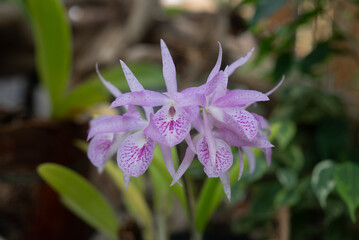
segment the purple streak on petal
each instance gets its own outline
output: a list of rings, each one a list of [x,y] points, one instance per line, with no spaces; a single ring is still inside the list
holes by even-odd
[[[147,122],[146,120],[125,116],[110,116],[112,117],[105,118],[100,121],[97,121],[96,124],[92,125],[90,128],[88,138],[89,139],[95,136],[96,135],[106,133],[115,133],[132,131],[143,127],[146,126]]]
[[[121,65],[126,79],[130,89],[132,92],[137,91],[141,91],[145,89],[143,87],[132,72],[122,60],[120,60]]]
[[[191,126],[191,122],[190,117],[187,113],[183,108],[169,105],[165,105],[159,110],[158,110],[154,116],[153,121],[155,125],[159,131],[165,139],[167,143],[166,145],[171,147],[183,141],[190,131]]]
[[[163,67],[163,73],[167,89],[168,92],[177,92],[176,72],[175,66],[173,60],[167,47],[164,41],[161,38],[161,48]]]
[[[96,62],[96,72],[103,84],[111,93],[114,97],[117,97],[121,95],[121,92],[113,85],[109,82],[105,80],[101,74],[100,73],[98,68],[98,64]]]
[[[142,91],[130,92],[122,94],[118,97],[115,100],[111,105],[110,108],[112,108],[125,105],[133,105],[146,106],[151,107],[164,105],[168,100],[168,97],[160,93],[148,90],[144,90]]]
[[[260,92],[252,90],[233,90],[229,92],[229,93],[222,97],[216,100],[216,101],[212,104],[218,107],[244,107],[256,102],[263,101],[268,101],[269,99],[266,95]]]
[[[267,164],[269,167],[271,164],[271,160],[272,150],[269,146],[269,148],[262,148],[261,150],[264,152]]]
[[[256,162],[254,154],[251,148],[249,147],[242,147],[243,151],[247,158],[250,170],[251,175],[254,172],[256,164]]]
[[[186,152],[184,158],[181,163],[176,173],[175,174],[174,178],[170,186],[174,185],[175,183],[179,181],[179,180],[183,175],[187,169],[188,169],[194,158],[195,154],[189,147],[186,150]]]
[[[174,178],[176,173],[175,170],[172,158],[171,149],[170,147],[160,144],[159,145],[160,149],[166,166],[168,171],[170,174],[172,178]],[[181,186],[183,185],[179,182],[177,183]]]
[[[239,59],[230,65],[228,69],[228,76],[229,76],[239,67],[246,63],[251,56],[254,50],[254,48],[252,48],[247,54],[247,55]]]
[[[279,88],[282,84],[285,78],[285,77],[283,74],[281,81],[271,90],[266,93],[267,96],[271,95],[271,94]]]
[[[220,139],[215,139],[215,160],[214,165],[211,163],[210,154],[208,147],[207,142],[204,136],[197,144],[196,148],[199,161],[204,165],[204,170],[208,177],[219,177],[221,173],[225,172],[230,168],[233,163],[233,157],[230,146],[227,143]]]
[[[102,169],[104,166],[106,162],[108,154],[114,139],[114,134],[108,133],[106,134],[101,134],[96,136],[90,141],[87,154],[92,164],[100,169]]]
[[[154,152],[155,144],[153,140],[149,138],[141,131],[133,134],[126,138],[119,148],[117,154],[117,160],[119,168],[125,173],[129,174],[131,176],[137,177],[141,175],[146,171],[150,164],[152,160]]]
[[[239,160],[239,172],[238,181],[239,181],[243,173],[244,166],[243,162],[243,158],[242,154],[240,150],[240,148],[238,148]]]
[[[212,134],[212,128],[208,120],[207,114],[205,109],[203,109],[203,116],[204,128],[204,132],[205,140],[208,145],[210,162],[213,167],[215,166],[216,158],[216,146],[215,141]]]
[[[251,140],[257,135],[258,129],[258,124],[256,120],[252,114],[245,110],[238,107],[234,108],[228,108],[224,109],[225,114],[224,115],[224,122],[226,123],[227,127],[228,128],[235,132],[245,139]]]
[[[221,66],[222,58],[222,48],[220,42],[218,42],[219,48],[219,52],[218,56],[217,61],[214,67],[209,75],[207,79],[207,83],[208,82],[219,72]]]
[[[128,190],[128,188],[130,181],[131,175],[130,175],[125,172],[123,172],[123,178],[125,189]]]
[[[224,191],[226,195],[228,200],[230,201],[231,199],[231,187],[230,182],[229,175],[228,171],[226,171],[220,174],[220,179],[222,183],[224,190]]]

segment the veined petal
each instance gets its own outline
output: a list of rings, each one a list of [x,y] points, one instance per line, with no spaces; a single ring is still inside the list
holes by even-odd
[[[229,76],[239,67],[246,63],[251,56],[254,50],[254,48],[252,48],[247,54],[247,55],[239,59],[230,65],[228,69],[228,76]]]
[[[104,118],[99,121],[98,120],[95,124],[90,127],[88,138],[89,139],[95,136],[96,135],[106,133],[111,133],[126,132],[135,130],[143,127],[146,126],[147,122],[146,120],[137,118],[138,117],[120,116],[109,116],[111,117]]]
[[[120,95],[120,96],[115,99],[115,101],[111,104],[110,108],[112,108],[125,105],[133,105],[146,106],[151,107],[164,105],[168,100],[169,98],[166,96],[160,93],[148,90],[144,90],[142,91],[128,92]]]
[[[231,197],[231,187],[230,182],[229,175],[228,171],[226,171],[222,173],[221,172],[220,176],[219,176],[223,186],[225,194],[226,194],[228,200],[230,201]]]
[[[175,174],[175,170],[172,158],[171,149],[170,147],[160,144],[159,145],[160,149],[166,166],[172,178],[174,178]],[[183,185],[179,182],[177,183],[181,186]]]
[[[216,101],[212,104],[218,107],[245,107],[255,102],[264,101],[268,101],[269,99],[266,95],[260,92],[252,90],[233,90],[229,92],[229,93],[222,97],[216,100]]]
[[[189,133],[191,126],[191,122],[190,117],[184,109],[180,107],[170,105],[166,105],[159,109],[154,116],[153,121],[155,125],[166,141],[167,143],[166,145],[171,147],[183,141],[184,139]]]
[[[221,173],[226,171],[232,166],[233,162],[233,157],[230,146],[222,140],[217,138],[215,140],[215,165],[213,166],[211,162],[210,157],[208,146],[204,136],[197,144],[197,155],[200,162],[205,166],[204,170],[208,177],[219,177]]]
[[[253,115],[247,111],[238,107],[234,108],[225,108],[224,111],[224,123],[226,123],[226,127],[230,129],[236,133],[241,137],[248,138],[246,139],[251,140],[257,135],[258,129],[258,123]]]
[[[181,163],[176,173],[170,186],[174,185],[175,183],[179,181],[179,180],[185,172],[188,169],[194,158],[195,154],[192,150],[188,147],[185,154],[184,158]]]
[[[142,131],[133,134],[126,138],[124,142],[123,142],[118,150],[117,155],[117,160],[119,168],[125,173],[131,176],[137,177],[141,175],[146,171],[150,164],[152,160],[154,153],[155,144],[153,140],[147,137]]]
[[[161,38],[161,48],[163,67],[163,73],[167,89],[168,92],[177,92],[176,72],[175,66],[173,60],[167,47],[164,41]]]
[[[151,113],[149,123],[147,127],[144,130],[145,135],[150,138],[156,142],[164,145],[168,145],[168,144],[166,140],[162,134],[156,126],[153,119],[154,119],[153,113],[152,115]]]
[[[208,83],[219,71],[221,66],[222,58],[222,48],[220,42],[218,42],[219,48],[219,52],[217,60],[215,65],[208,77],[207,80]]]
[[[109,82],[105,80],[101,74],[100,73],[98,68],[98,64],[96,62],[96,72],[103,84],[111,93],[114,97],[117,97],[121,95],[121,92],[113,85]]]
[[[247,158],[250,170],[251,175],[254,172],[256,164],[256,162],[254,154],[251,148],[249,147],[242,147],[242,149]]]
[[[143,87],[132,72],[122,60],[120,60],[121,65],[126,79],[130,89],[132,92],[137,91],[141,91],[145,89]]]

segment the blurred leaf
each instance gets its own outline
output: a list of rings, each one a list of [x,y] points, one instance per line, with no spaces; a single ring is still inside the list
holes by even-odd
[[[335,167],[335,172],[334,177],[336,185],[336,188],[339,194],[346,204],[349,210],[350,216],[352,221],[354,222],[356,221],[355,210],[359,203],[359,167],[357,164],[350,162],[347,162],[339,164]]]
[[[286,163],[288,167],[290,167],[297,172],[301,172],[299,171],[302,170],[304,163],[304,157],[302,149],[296,144],[292,144],[289,148],[289,153]]]
[[[113,161],[108,161],[105,166],[105,172],[109,175],[123,195],[126,208],[136,219],[140,223],[142,223],[144,227],[143,231],[146,239],[154,239],[153,224],[153,217],[151,213],[150,208],[146,202],[145,198],[136,185],[130,182],[127,192],[124,185],[123,176],[122,172]]]
[[[331,50],[329,44],[329,42],[321,42],[320,44],[319,42],[312,52],[305,57],[300,63],[301,70],[304,72],[310,72],[313,66],[318,63],[323,62],[328,56]]]
[[[147,89],[152,89],[164,88],[165,84],[164,79],[162,73],[162,69],[160,65],[152,63],[144,62],[137,62],[135,63],[131,63],[127,64],[130,69],[146,90]],[[118,65],[104,69],[99,68],[101,73],[106,80],[110,82],[117,87],[120,91],[124,92],[128,92],[130,90],[121,67],[118,63]],[[99,80],[98,76],[95,74],[90,77],[90,81],[96,79],[98,82]]]
[[[277,130],[275,139],[278,141],[279,145],[279,147],[283,148],[283,149],[287,147],[294,137],[296,133],[296,126],[294,122],[286,120],[281,120],[283,121],[276,122],[275,125],[277,125],[275,131],[276,129],[276,132]],[[278,127],[277,123],[278,124],[280,125]]]
[[[64,204],[75,214],[80,218],[98,231],[101,232],[112,239],[117,239],[117,233],[119,225],[119,222],[115,215],[114,211],[104,197],[83,177],[72,170],[60,165],[52,163],[44,163],[39,166],[37,170],[39,174],[60,196]]]
[[[320,162],[314,167],[312,175],[311,184],[314,193],[318,199],[320,204],[322,208],[325,208],[326,204],[326,200],[329,194],[333,191],[335,187],[334,175],[335,163],[330,160],[326,160]]]
[[[274,79],[279,81],[283,75],[285,75],[289,72],[292,67],[294,63],[294,57],[293,52],[282,52],[277,58],[273,73],[273,77]],[[293,42],[292,39],[291,37],[291,42]]]
[[[57,113],[56,111],[57,116],[64,116],[72,112],[79,111],[83,110],[94,105],[94,104],[102,101],[106,101],[110,96],[110,94],[99,79],[92,79],[81,84],[68,94],[63,100],[59,106]]]
[[[275,210],[274,206],[276,197],[281,188],[279,184],[275,182],[269,182],[271,183],[266,183],[259,186],[257,190],[251,205],[251,215],[259,217],[266,217],[272,214]]]
[[[278,0],[274,1],[262,0],[258,0],[258,1],[256,4],[256,11],[254,16],[250,22],[250,25],[253,25],[257,23],[261,19],[269,17],[286,4],[288,0]]]
[[[300,192],[295,188],[291,188],[293,189],[283,189],[279,191],[275,198],[275,204],[278,206],[284,206],[291,207],[297,204],[301,198]]]
[[[46,87],[52,102],[53,113],[57,112],[57,107],[63,96],[69,80],[72,53],[71,46],[71,32],[66,17],[66,12],[60,0],[28,0],[27,4],[29,11],[35,44],[37,67],[41,83]]]
[[[278,170],[277,168],[276,175],[278,180],[284,187],[285,188],[293,188],[297,185],[298,181],[298,179],[295,172],[291,169],[287,168],[279,168]]]

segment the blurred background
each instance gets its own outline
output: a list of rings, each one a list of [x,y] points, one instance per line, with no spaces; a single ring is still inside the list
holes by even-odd
[[[255,173],[232,185],[232,202],[222,201],[202,228],[204,239],[359,239],[359,224],[355,219],[355,210],[359,202],[359,2],[355,0],[199,0],[66,0],[53,4],[44,0],[0,0],[0,239],[105,239],[70,212],[60,203],[55,192],[43,182],[36,172],[36,167],[43,162],[55,162],[73,169],[88,179],[106,196],[123,221],[118,234],[124,239],[141,239],[141,224],[127,211],[121,195],[106,174],[98,175],[80,146],[86,138],[89,120],[95,115],[114,113],[107,108],[112,98],[102,85],[95,72],[97,62],[104,77],[123,91],[129,91],[118,60],[125,61],[145,88],[163,91],[160,39],[165,41],[175,61],[179,90],[204,83],[218,56],[218,40],[222,45],[224,54],[222,68],[243,56],[255,46],[255,52],[251,59],[230,77],[229,88],[250,89],[267,92],[285,75],[285,83],[271,96],[271,100],[249,109],[266,117],[272,126],[274,148],[271,167],[267,167],[260,154]],[[184,212],[174,203],[168,215],[168,239],[189,239],[190,226]],[[198,161],[193,164],[188,174],[193,180],[193,191],[196,199],[206,178]],[[151,184],[145,184],[144,196],[152,206]]]

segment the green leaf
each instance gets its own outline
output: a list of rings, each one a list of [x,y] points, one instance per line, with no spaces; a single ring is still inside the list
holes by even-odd
[[[37,170],[39,174],[60,196],[64,204],[75,214],[80,218],[98,231],[101,232],[112,239],[117,239],[117,231],[119,226],[119,222],[115,215],[114,211],[106,200],[98,190],[97,190],[83,177],[72,170],[60,165],[52,163],[44,163],[39,166]]]
[[[275,139],[278,141],[279,145],[279,147],[284,148],[282,149],[286,148],[293,139],[295,137],[296,131],[296,124],[291,121],[282,121],[274,123],[277,125],[278,124],[280,125],[275,127],[279,129],[276,129],[276,135]]]
[[[96,103],[107,100],[110,96],[110,94],[99,79],[92,79],[81,84],[68,94],[63,100],[59,106],[58,110],[55,117],[62,117],[67,115],[73,112],[80,111],[92,106]]]
[[[57,112],[57,106],[63,96],[68,83],[69,78],[72,54],[71,45],[71,34],[68,22],[66,18],[66,12],[60,0],[28,0],[27,4],[29,11],[35,44],[35,50],[37,63],[37,67],[41,83],[46,87],[53,106],[53,112]]]
[[[262,0],[258,0],[257,4],[256,5],[256,10],[255,14],[250,22],[250,25],[254,25],[255,24],[260,20],[267,17],[271,16],[273,14],[282,7],[284,6],[284,4],[289,0],[278,0],[274,1]]]
[[[276,175],[278,180],[284,187],[288,189],[293,188],[297,185],[298,181],[298,179],[295,172],[291,169],[287,168],[279,168],[278,170],[277,168]]]
[[[287,189],[286,188],[279,191],[275,198],[275,204],[278,206],[286,206],[291,207],[298,203],[301,198],[299,190],[295,188]]]
[[[152,89],[163,88],[165,85],[164,79],[162,73],[162,69],[160,65],[152,63],[144,62],[137,62],[135,63],[131,63],[127,64],[136,77],[141,83],[145,89]],[[126,92],[130,90],[121,67],[118,63],[118,65],[104,69],[99,68],[101,73],[106,80],[110,82],[117,87],[121,92]],[[95,79],[99,81],[98,76],[95,74],[89,78],[91,80]]]
[[[138,222],[142,224],[144,228],[143,230],[145,239],[154,239],[153,224],[153,218],[149,207],[143,195],[136,185],[131,182],[127,191],[125,188],[123,178],[123,173],[113,161],[108,161],[105,166],[105,172],[109,175],[123,195],[125,204],[127,209],[131,214],[131,215],[135,217]]]
[[[335,168],[335,172],[334,179],[335,177],[336,188],[339,194],[346,204],[349,210],[350,216],[352,221],[354,222],[356,221],[355,210],[359,203],[359,167],[356,163],[349,162],[338,164]]]
[[[322,208],[326,208],[326,200],[329,194],[333,191],[335,187],[334,175],[335,163],[330,160],[326,160],[320,162],[314,167],[311,180],[311,185],[314,193],[318,199],[320,204]]]

